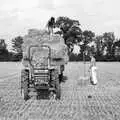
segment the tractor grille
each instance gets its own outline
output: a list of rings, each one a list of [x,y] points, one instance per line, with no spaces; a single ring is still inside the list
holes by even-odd
[[[34,76],[35,82],[39,83],[37,84],[46,83],[47,85],[49,78],[49,70],[41,69],[35,69],[34,72]]]

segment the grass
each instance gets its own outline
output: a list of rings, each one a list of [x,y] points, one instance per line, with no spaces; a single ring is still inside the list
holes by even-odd
[[[94,86],[90,84],[89,79],[85,80],[80,78],[84,76],[84,66],[83,62],[70,62],[65,66],[65,70],[64,75],[68,77],[64,84],[63,82],[61,85],[62,91],[62,95],[61,100],[57,101],[51,100],[41,100],[31,99],[26,102],[23,99],[20,93],[20,78],[19,74],[21,66],[20,63],[0,63],[1,69],[0,73],[0,77],[1,77],[5,78],[0,82],[0,118],[9,118],[9,120],[16,120],[18,117],[23,120],[26,119],[30,119],[35,120],[39,119],[46,120],[64,120],[119,120],[120,118],[120,113],[119,115],[120,107],[120,73],[120,63],[118,62],[109,62],[105,63],[103,62],[99,62],[97,63],[98,71],[98,85]],[[89,65],[88,63],[85,65],[86,71],[86,76],[87,78],[89,74],[87,73]],[[12,73],[16,73],[15,75],[7,77],[2,76],[8,74],[14,74]]]

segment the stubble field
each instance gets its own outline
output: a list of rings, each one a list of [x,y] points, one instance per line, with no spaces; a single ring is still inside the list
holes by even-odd
[[[120,63],[114,62],[116,63],[101,63],[97,63],[98,69],[98,84],[95,86],[91,85],[88,79],[81,79],[84,75],[84,66],[82,62],[76,62],[78,63],[73,62],[69,63],[65,66],[65,70],[64,74],[66,77],[65,82],[61,83],[62,93],[61,100],[48,100],[44,99],[36,100],[34,96],[29,100],[26,103],[23,99],[20,92],[20,74],[21,64],[19,63],[2,63],[1,61],[0,66],[0,120],[55,120],[120,120]],[[87,78],[89,74],[88,72],[88,68],[89,64],[87,63],[85,68],[86,76]]]

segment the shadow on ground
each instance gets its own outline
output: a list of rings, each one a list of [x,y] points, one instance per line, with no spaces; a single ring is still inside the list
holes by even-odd
[[[61,83],[65,83],[68,79],[68,77],[67,76],[63,76]]]
[[[50,94],[48,90],[39,90],[41,91],[37,92],[36,98],[37,100],[44,99],[49,99],[49,94]]]

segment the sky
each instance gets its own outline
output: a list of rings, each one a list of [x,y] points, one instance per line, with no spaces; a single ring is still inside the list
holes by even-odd
[[[97,34],[101,34],[105,32],[115,32],[116,37],[120,37],[120,12],[119,14],[120,9],[119,5],[119,0],[0,0],[0,38],[4,38],[8,44],[9,45],[11,39],[19,35],[23,35],[26,34],[28,29],[32,28],[36,28],[40,29],[45,28],[46,23],[51,16],[53,16],[56,18],[60,16],[66,16],[80,21],[81,26],[82,30],[91,30]]]

